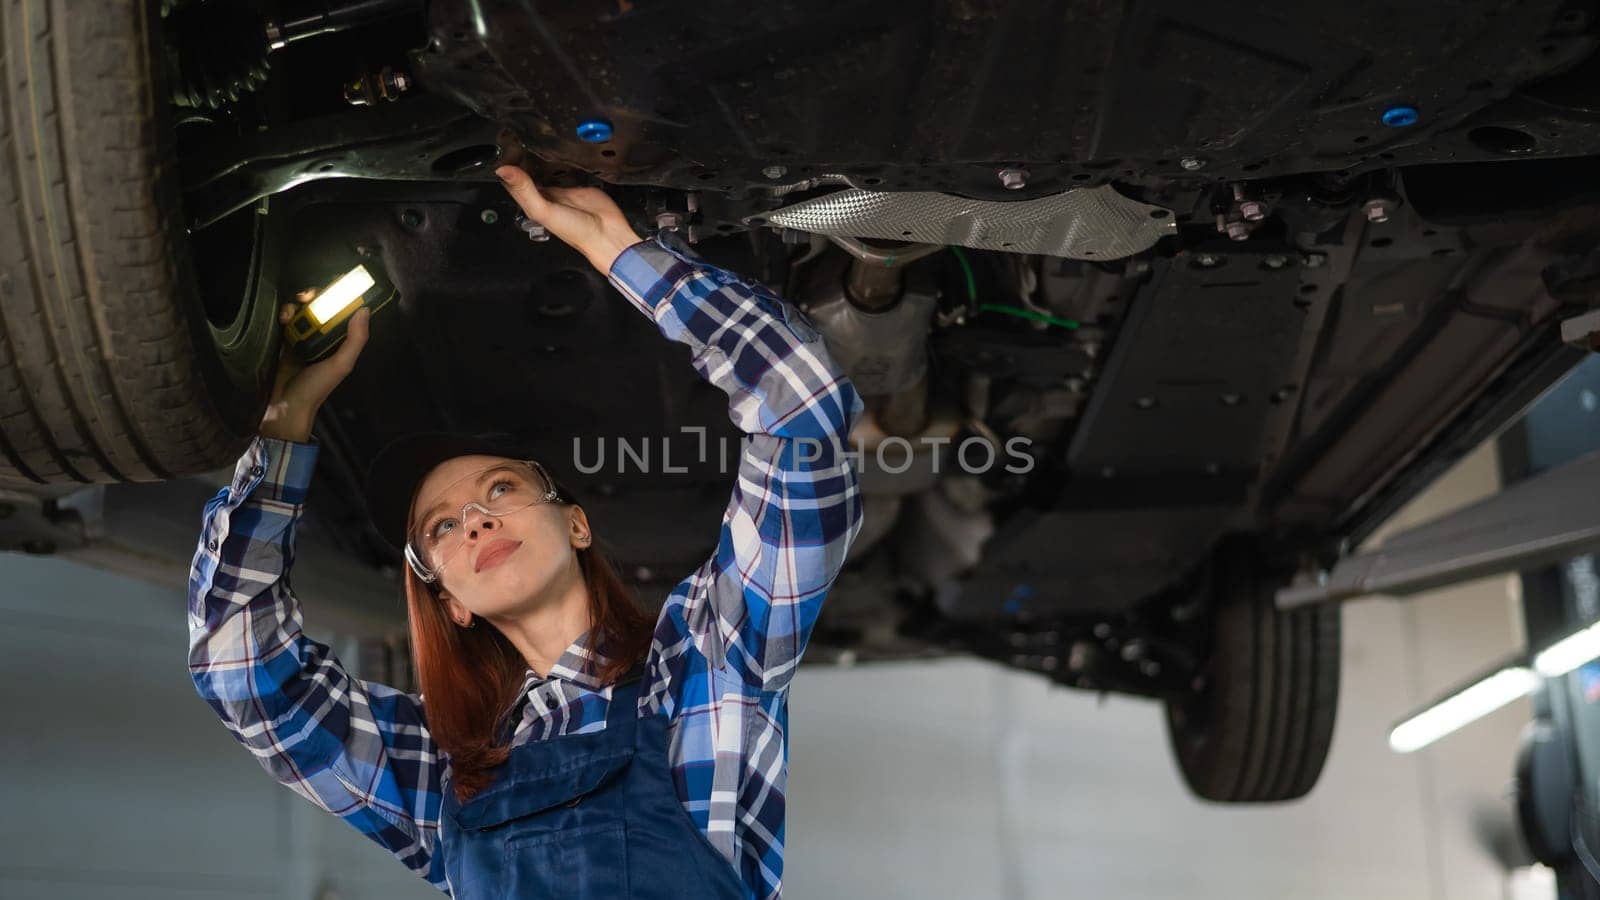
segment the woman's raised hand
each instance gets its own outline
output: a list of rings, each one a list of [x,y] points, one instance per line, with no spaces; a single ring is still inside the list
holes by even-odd
[[[524,170],[507,164],[496,169],[496,174],[527,217],[541,224],[551,233],[584,255],[602,275],[608,275],[612,264],[622,251],[640,240],[618,207],[605,192],[597,188],[539,188]]]
[[[318,411],[333,391],[351,372],[369,337],[371,309],[364,307],[351,316],[344,341],[331,356],[310,365],[303,365],[291,354],[285,341],[270,398],[259,429],[260,436],[304,443],[309,440]],[[279,325],[287,325],[302,305],[314,299],[317,292],[307,289],[296,296],[297,302],[281,305],[278,316]]]

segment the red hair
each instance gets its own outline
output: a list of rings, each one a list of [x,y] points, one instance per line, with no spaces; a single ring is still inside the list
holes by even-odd
[[[509,733],[501,734],[502,719],[516,701],[529,666],[513,645],[495,627],[484,625],[464,629],[449,618],[440,595],[406,566],[404,570],[413,666],[425,705],[426,722],[436,744],[449,758],[457,801],[463,803],[492,782],[495,771],[509,756]],[[585,664],[602,683],[615,683],[644,656],[652,639],[653,624],[603,553],[595,543],[575,550],[589,597],[590,625],[588,647],[605,651],[606,663],[595,670],[593,658]],[[561,505],[576,505],[570,494],[557,484]]]

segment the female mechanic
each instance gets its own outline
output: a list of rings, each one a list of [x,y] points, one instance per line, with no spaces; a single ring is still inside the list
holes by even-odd
[[[405,587],[418,695],[352,677],[324,644],[306,637],[287,576],[318,448],[310,432],[319,407],[354,366],[370,334],[370,312],[357,312],[336,355],[302,369],[285,359],[258,434],[237,465],[231,484],[208,503],[189,584],[190,672],[201,696],[274,778],[357,828],[439,889],[456,898],[778,898],[784,847],[787,690],[822,602],[862,521],[856,476],[842,445],[863,404],[802,315],[772,293],[658,240],[640,241],[610,197],[597,188],[540,190],[520,168],[496,171],[524,213],[581,253],[667,337],[690,346],[696,371],[728,395],[731,420],[749,435],[713,554],[671,591],[654,623],[637,607],[597,548],[583,508],[518,447],[462,436],[423,434],[401,438],[382,451],[366,476],[367,507],[375,528],[406,556]]]

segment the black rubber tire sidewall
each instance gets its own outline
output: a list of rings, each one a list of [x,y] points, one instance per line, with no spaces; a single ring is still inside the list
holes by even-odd
[[[161,24],[154,1],[96,0],[93,4],[63,0],[0,0],[0,35],[6,62],[0,81],[0,246],[0,484],[149,481],[213,469],[234,460],[259,425],[277,352],[275,254],[268,216],[252,254],[256,273],[232,341],[224,345],[204,313],[185,227],[163,64]]]
[[[1247,540],[1225,543],[1212,563],[1211,646],[1203,672],[1204,688],[1185,702],[1169,701],[1166,707],[1169,739],[1178,768],[1191,791],[1203,799],[1221,802],[1279,802],[1303,797],[1315,784],[1327,759],[1337,708],[1341,644],[1341,612],[1337,606],[1277,611],[1273,597],[1287,575],[1270,571]]]

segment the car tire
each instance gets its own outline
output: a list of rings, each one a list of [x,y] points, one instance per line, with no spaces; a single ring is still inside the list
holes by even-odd
[[[1276,591],[1288,579],[1265,565],[1249,542],[1225,544],[1213,561],[1211,586],[1214,601],[1210,629],[1210,648],[1197,690],[1191,697],[1166,702],[1168,733],[1178,766],[1188,787],[1202,799],[1232,803],[1288,801],[1308,794],[1320,775],[1329,750],[1336,713],[1341,665],[1341,614],[1338,606],[1279,611],[1273,602]]]
[[[255,430],[265,405],[278,344],[272,255],[262,207],[245,214],[232,280],[238,296],[203,296],[182,212],[174,124],[167,96],[161,21],[155,0],[96,0],[92,4],[51,0],[0,0],[0,485],[153,481],[213,469],[235,459]]]

